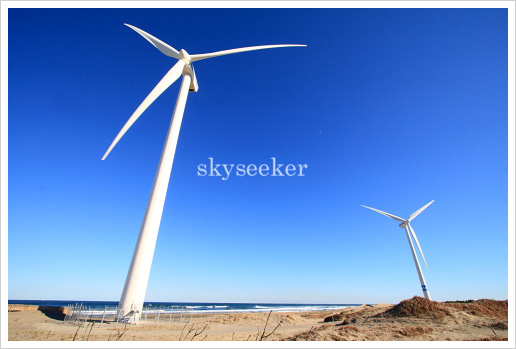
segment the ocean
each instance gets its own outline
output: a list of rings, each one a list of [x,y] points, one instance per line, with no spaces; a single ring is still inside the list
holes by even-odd
[[[277,303],[201,303],[179,302],[145,302],[144,306],[150,310],[155,309],[175,307],[183,307],[190,312],[197,313],[210,313],[267,312],[271,311],[276,312],[317,311],[334,310],[362,304],[299,304]],[[86,308],[94,310],[104,310],[106,307],[111,308],[118,306],[118,302],[112,301],[89,301],[69,300],[65,301],[61,300],[8,300],[8,304],[20,304],[46,306],[60,306],[64,307],[72,305],[82,305]]]

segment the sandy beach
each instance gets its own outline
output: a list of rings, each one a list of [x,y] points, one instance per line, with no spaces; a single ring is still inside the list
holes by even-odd
[[[97,322],[85,322],[80,325],[64,322],[64,314],[58,310],[10,306],[8,319],[9,341],[113,341],[255,341],[259,340],[276,341],[383,341],[398,340],[421,341],[508,340],[508,301],[481,300],[466,302],[445,303],[429,301],[418,296],[401,302],[397,305],[386,304],[366,305],[351,307],[336,311],[296,312],[249,313],[216,314],[209,318],[195,317],[185,323],[161,323],[142,322],[137,325],[126,325],[110,322],[101,324]]]

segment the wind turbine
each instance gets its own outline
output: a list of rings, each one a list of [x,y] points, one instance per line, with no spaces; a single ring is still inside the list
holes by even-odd
[[[179,61],[170,69],[139,106],[120,131],[102,158],[104,160],[127,131],[149,106],[173,83],[181,76],[183,76],[172,119],[169,129],[151,194],[122,294],[117,315],[119,321],[137,323],[140,319],[150,273],[158,233],[171,173],[181,125],[187,98],[189,91],[198,92],[198,83],[192,62],[242,52],[274,48],[300,46],[307,45],[268,45],[248,47],[227,50],[210,53],[189,55],[184,49],[179,51],[155,37],[144,31],[129,24],[124,24],[138,33],[164,54]]]
[[[414,238],[425,263],[426,267],[428,268],[426,260],[423,252],[415,232],[411,226],[410,222],[415,218],[434,202],[433,200],[410,215],[409,219],[403,219],[397,216],[381,211],[377,209],[362,205],[360,205],[364,207],[370,209],[393,219],[402,222],[399,224],[400,228],[404,228],[407,236],[420,281],[421,285],[425,298],[431,300],[431,297],[427,287],[425,279],[419,261],[411,236]]]

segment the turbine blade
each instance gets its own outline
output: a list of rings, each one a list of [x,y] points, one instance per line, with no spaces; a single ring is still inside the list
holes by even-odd
[[[125,23],[125,25],[134,30],[142,36],[147,40],[154,46],[164,54],[170,57],[177,58],[175,59],[180,59],[180,55],[178,51],[174,48],[155,37],[148,33],[136,27],[129,24]]]
[[[414,238],[423,258],[424,261],[427,269],[428,269],[428,267],[425,256],[424,255],[423,251],[418,240],[417,236],[415,232],[411,226],[410,224],[411,223],[407,224],[411,233]]]
[[[372,210],[382,214],[386,216],[394,219],[401,222],[405,222],[405,220],[397,216],[381,211],[377,209],[373,208],[363,205],[361,205],[361,206]]]
[[[436,200],[433,200],[427,204],[412,214],[408,220],[409,222],[413,220],[415,218],[421,213]]]
[[[194,62],[199,60],[206,59],[226,55],[250,51],[268,49],[274,48],[289,47],[304,47],[307,45],[289,44],[285,44],[283,45],[267,45],[248,47],[226,50],[203,54],[196,54],[190,56],[193,63]]]
[[[179,60],[167,73],[155,87],[140,105],[132,115],[120,131],[102,158],[103,161],[109,154],[114,147],[122,137],[127,131],[141,115],[163,92],[173,83],[181,76],[185,63],[183,60]]]

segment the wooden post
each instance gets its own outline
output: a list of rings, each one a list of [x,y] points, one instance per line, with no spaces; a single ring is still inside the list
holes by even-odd
[[[105,307],[102,318],[101,322],[99,326],[101,326],[105,318],[106,310],[106,304]]]

